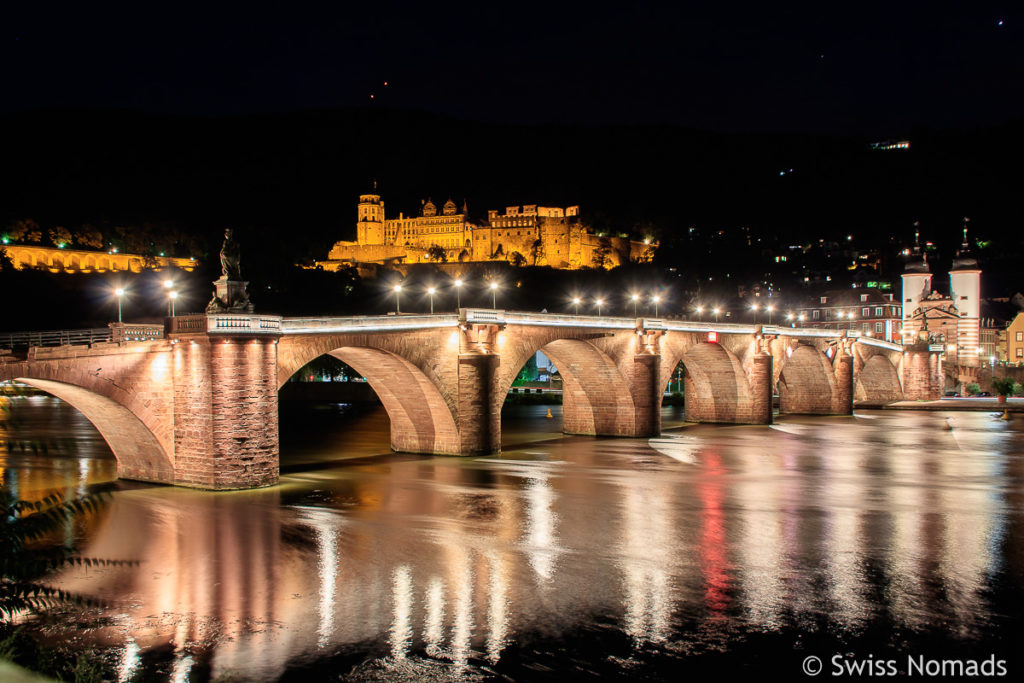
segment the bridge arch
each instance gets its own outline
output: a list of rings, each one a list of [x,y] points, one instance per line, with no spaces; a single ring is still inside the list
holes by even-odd
[[[891,402],[903,400],[904,396],[902,386],[897,369],[885,354],[877,354],[869,357],[864,363],[854,381],[854,399],[858,404],[867,405],[883,405]]]
[[[583,332],[563,336],[565,331],[543,330],[529,330],[526,334],[513,333],[511,343],[504,344],[503,355],[508,358],[499,368],[495,384],[493,411],[500,411],[515,378],[529,358],[539,351],[551,359],[563,381],[563,432],[570,434],[613,436],[618,435],[633,435],[636,428],[637,414],[634,387],[612,356],[623,356],[616,347],[635,342],[630,334],[625,340],[605,338],[601,333]]]
[[[778,376],[779,407],[780,413],[799,414],[828,414],[835,411],[835,407],[838,403],[838,386],[830,358],[815,346],[799,344],[787,352]]]
[[[688,340],[688,343],[666,345],[665,351],[668,361],[661,366],[670,370],[663,373],[661,385],[663,395],[672,380],[671,371],[681,362],[686,370],[684,382],[684,407],[686,420],[694,422],[729,423],[739,423],[751,421],[755,413],[754,396],[743,363],[737,355],[718,342]]]
[[[17,376],[14,380],[34,387],[66,402],[83,414],[96,428],[110,448],[117,462],[118,477],[122,478],[171,484],[175,482],[174,464],[156,434],[132,410],[115,400],[90,389],[68,383],[35,377]]]
[[[278,389],[304,365],[323,355],[329,355],[345,363],[365,378],[383,404],[391,422],[391,447],[398,452],[437,454],[459,454],[461,446],[459,433],[452,410],[435,381],[413,362],[392,350],[369,345],[341,344],[332,341],[327,348],[316,344],[312,345],[301,354],[292,356],[279,368]]]

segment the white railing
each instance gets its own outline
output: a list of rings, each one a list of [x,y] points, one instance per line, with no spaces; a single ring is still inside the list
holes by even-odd
[[[293,334],[329,334],[360,333],[403,330],[426,329],[442,327],[453,327],[459,324],[459,318],[453,314],[437,314],[433,315],[404,315],[286,318],[281,321],[281,332],[286,335]]]
[[[170,334],[181,334],[210,333],[217,334],[281,334],[282,318],[278,316],[273,316],[246,314],[210,314],[201,315],[178,316],[170,319]]]

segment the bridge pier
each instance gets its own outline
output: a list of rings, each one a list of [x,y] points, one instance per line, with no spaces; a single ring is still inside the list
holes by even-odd
[[[918,400],[925,401],[941,399],[944,380],[941,353],[929,350],[927,345],[920,344],[912,347],[904,353],[903,370],[903,393],[905,400]]]
[[[500,356],[492,353],[460,353],[458,360],[458,417],[457,426],[460,438],[460,455],[474,455],[500,452],[501,444],[500,414],[504,396],[496,397],[495,392],[497,370],[500,364]]]
[[[773,370],[773,359],[771,355],[766,353],[757,353],[752,356],[748,376],[751,394],[751,408],[749,420],[749,424],[771,424],[773,413],[773,390],[772,386]]]
[[[171,336],[174,397],[174,423],[175,483],[192,487],[219,490],[256,488],[276,484],[279,477],[279,447],[277,381],[277,335],[258,330],[239,328],[219,334],[215,328],[212,334],[204,323],[202,331],[175,334]],[[225,321],[240,322],[243,316],[219,316]]]
[[[836,357],[834,372],[836,383],[836,388],[833,400],[833,414],[840,415],[853,415],[854,367],[854,356],[843,346]]]

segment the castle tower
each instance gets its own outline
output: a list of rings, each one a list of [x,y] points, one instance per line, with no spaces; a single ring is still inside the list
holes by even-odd
[[[967,237],[967,224],[970,219],[964,218],[963,242],[950,272],[950,296],[961,316],[958,325],[958,335],[959,357],[977,357],[980,343],[980,276],[982,271],[979,269],[977,260],[972,256]]]
[[[929,270],[926,257],[922,256],[909,262],[902,276],[902,293],[901,297],[902,315],[903,343],[911,343],[916,340],[919,324],[912,320],[914,311],[920,307],[920,302],[931,292],[931,280],[932,276]]]
[[[357,212],[357,243],[362,244],[380,245],[385,243],[384,222],[384,205],[379,194],[360,194]],[[376,193],[376,181],[373,188]]]

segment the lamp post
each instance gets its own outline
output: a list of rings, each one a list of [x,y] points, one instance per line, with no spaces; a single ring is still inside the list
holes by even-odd
[[[638,294],[634,293],[630,297],[634,305],[634,318],[638,317],[637,316],[637,306],[639,298],[640,298]]]
[[[715,317],[716,324],[719,320],[720,308],[716,307],[712,311]]]
[[[601,317],[601,308],[603,303],[603,299],[599,298],[595,301],[598,311],[598,316]]]
[[[766,309],[768,313],[768,324],[771,325],[772,323],[772,314],[774,309],[773,305],[770,304],[766,306]]]
[[[396,298],[396,315],[400,313],[400,295],[402,288],[401,284],[396,284],[393,288]]]
[[[580,301],[579,297],[575,297],[571,300],[574,305],[574,315],[578,315],[579,311],[579,307]]]
[[[430,301],[430,313],[433,314],[434,312],[434,295],[436,292],[436,288],[431,287],[427,289]]]
[[[170,313],[171,317],[175,317],[175,302],[179,295],[177,291],[171,291],[168,296],[169,300],[170,309]]]
[[[702,320],[702,315],[704,308],[702,305],[698,305],[695,310],[698,316],[698,320]]]
[[[755,304],[752,304],[750,308],[753,313],[753,320],[756,325],[757,317],[757,313],[759,309],[759,308],[758,304],[754,303]]]
[[[786,314],[786,321],[790,321],[791,327],[795,327],[795,323],[792,322],[794,318],[794,316],[792,312],[790,312]]]
[[[457,309],[461,307],[461,288],[463,285],[463,279],[455,279],[454,285],[456,289],[457,297]]]
[[[170,279],[165,279],[163,282],[164,289],[168,291],[168,307],[169,315],[173,316],[172,307],[170,297],[170,293],[173,288],[173,281]]]
[[[118,288],[114,291],[117,298],[118,306],[118,322],[121,323],[122,321],[122,299],[126,291],[122,288]]]
[[[498,284],[495,282],[491,282],[489,287],[492,293],[492,309],[496,309],[496,292],[498,288]]]
[[[660,302],[661,298],[659,295],[655,295],[651,298],[654,304],[655,310],[655,316],[657,319],[658,315],[658,305]]]

